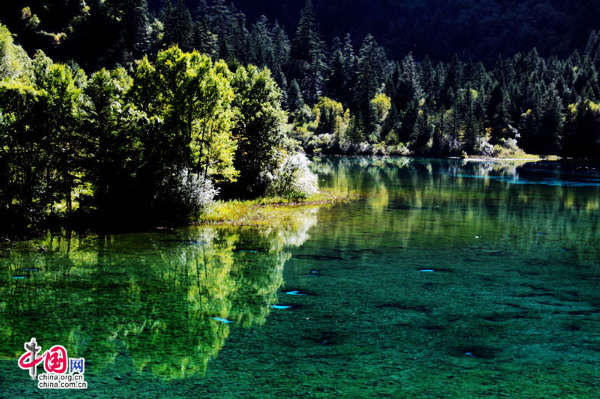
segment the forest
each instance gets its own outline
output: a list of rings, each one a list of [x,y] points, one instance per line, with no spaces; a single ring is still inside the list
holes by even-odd
[[[244,198],[268,195],[303,197],[316,191],[316,178],[308,169],[307,154],[417,155],[438,157],[478,155],[496,157],[530,154],[585,158],[597,158],[600,147],[600,35],[585,26],[581,12],[564,20],[583,22],[560,45],[554,54],[549,47],[520,49],[523,44],[550,43],[552,39],[521,41],[513,54],[505,48],[496,48],[494,61],[481,48],[493,47],[491,31],[469,32],[469,51],[457,49],[454,55],[443,54],[431,44],[431,58],[421,46],[413,55],[405,45],[395,45],[392,33],[380,42],[370,33],[323,34],[317,11],[310,0],[303,5],[294,28],[262,15],[251,21],[236,6],[223,0],[150,2],[146,0],[30,1],[4,1],[0,9],[0,216],[7,230],[23,229],[66,214],[104,224],[134,220],[154,224],[164,220],[188,220],[214,198]],[[586,36],[587,40],[578,47],[577,39]],[[547,34],[541,28],[534,37]]]
[[[286,118],[280,102],[281,93],[268,70],[252,66],[238,67],[233,73],[224,61],[212,61],[210,57],[196,52],[185,52],[175,46],[159,52],[152,61],[145,57],[136,63],[135,69],[129,73],[123,68],[101,69],[88,76],[82,69],[54,62],[40,51],[31,59],[22,48],[13,44],[7,28],[0,27],[0,42],[3,50],[2,81],[0,85],[0,190],[2,228],[12,232],[50,222],[52,218],[66,216],[79,222],[111,226],[115,223],[153,224],[162,221],[177,223],[196,215],[220,193],[242,197],[267,194],[298,198],[316,191],[315,176],[307,169],[308,161],[292,141],[287,140],[282,127]]]
[[[535,48],[543,55],[568,56],[574,49],[584,46],[591,30],[597,29],[600,16],[600,9],[594,0],[567,1],[563,0],[313,0],[316,18],[324,38],[328,41],[349,31],[356,42],[370,32],[386,50],[391,59],[399,59],[410,52],[420,60],[426,55],[434,59],[449,60],[455,52],[462,58],[481,60],[485,63],[494,63],[500,54],[504,57]],[[304,0],[236,0],[235,4],[246,14],[249,20],[255,21],[263,14],[274,20],[278,20],[289,32],[294,32],[300,10],[304,5]],[[159,10],[160,0],[150,0],[151,9]],[[185,2],[193,9],[195,1]]]

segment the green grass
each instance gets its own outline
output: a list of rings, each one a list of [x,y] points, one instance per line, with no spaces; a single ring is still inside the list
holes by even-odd
[[[317,207],[330,206],[337,203],[349,201],[356,198],[356,194],[349,192],[322,191],[317,194],[306,198],[264,197],[252,200],[242,200],[216,201],[198,220],[198,224],[215,224],[241,226],[266,227],[293,225],[296,218],[294,217],[298,210]]]
[[[498,145],[494,147],[496,154],[493,158],[502,159],[527,160],[536,160],[536,161],[545,159],[548,160],[557,160],[561,158],[555,155],[542,156],[533,154],[529,154],[519,148],[515,150],[516,149],[511,149]]]

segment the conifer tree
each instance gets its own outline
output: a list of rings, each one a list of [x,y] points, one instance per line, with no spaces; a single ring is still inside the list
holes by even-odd
[[[275,56],[274,55],[274,41],[268,25],[268,20],[263,14],[253,25],[250,32],[249,46],[250,62],[258,66],[265,67],[271,67],[274,63]]]
[[[388,68],[387,61],[384,50],[377,43],[372,35],[367,35],[363,41],[359,53],[357,63],[357,72],[356,79],[357,83],[354,89],[353,102],[355,109],[359,109],[363,116],[368,119],[364,120],[365,126],[371,126],[373,119],[370,110],[370,100],[374,98],[376,94],[384,90],[383,83],[386,76]]]
[[[325,49],[325,45],[321,39],[311,0],[306,0],[305,5],[301,12],[300,19],[296,30],[296,34],[291,47],[291,56],[293,64],[293,75],[298,81],[301,86],[305,100],[312,104],[316,102],[323,92],[327,68]]]
[[[194,36],[194,48],[202,53],[207,54],[214,57],[216,55],[218,46],[218,39],[217,35],[211,32],[206,18],[199,19],[195,23]]]
[[[276,21],[272,27],[271,36],[273,39],[273,63],[271,66],[272,72],[281,74],[285,70],[290,58],[291,44],[288,36],[284,28]]]
[[[182,0],[178,0],[175,6],[168,0],[167,6],[163,11],[162,20],[164,27],[163,47],[168,47],[174,45],[178,45],[183,51],[189,51],[193,49],[194,35],[194,25],[189,11]]]

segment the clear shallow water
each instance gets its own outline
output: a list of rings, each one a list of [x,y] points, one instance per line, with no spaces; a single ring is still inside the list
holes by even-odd
[[[319,209],[298,209],[291,228],[267,231],[194,227],[169,231],[99,237],[51,237],[0,251],[0,397],[20,397],[39,394],[26,372],[15,365],[24,343],[34,335],[45,350],[56,343],[66,346],[70,356],[85,357],[88,392],[43,392],[44,396],[141,397],[239,397],[464,398],[468,397],[597,398],[600,387],[600,194],[596,185],[538,184],[549,176],[526,176],[530,184],[513,184],[522,179],[514,164],[466,163],[462,161],[337,159],[321,161],[317,166],[323,186],[354,190],[361,195],[357,201]]]

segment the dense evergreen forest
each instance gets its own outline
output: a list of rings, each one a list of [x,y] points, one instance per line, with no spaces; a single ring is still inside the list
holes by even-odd
[[[168,217],[188,218],[218,194],[233,197],[269,194],[298,196],[313,192],[315,183],[302,153],[377,154],[444,156],[474,155],[555,154],[572,157],[596,157],[600,152],[600,34],[591,30],[594,12],[564,1],[520,2],[534,7],[535,21],[516,29],[524,8],[506,6],[506,12],[488,20],[482,19],[498,2],[483,1],[451,27],[422,8],[426,2],[394,1],[389,16],[374,6],[371,25],[385,48],[370,34],[347,26],[358,38],[348,34],[334,36],[345,18],[319,19],[310,0],[303,5],[294,28],[263,16],[251,21],[234,4],[221,0],[158,1],[136,0],[27,0],[7,0],[0,7],[0,97],[0,216],[9,230],[63,213],[93,215],[99,220],[158,220]],[[397,27],[418,26],[437,35],[423,34],[416,27],[400,33]],[[446,40],[465,42],[465,49],[452,48]],[[545,27],[553,20],[561,21],[552,33]],[[399,52],[412,49],[406,43],[414,43],[415,54]],[[318,21],[329,26],[323,35]],[[532,46],[543,44],[541,54]],[[321,1],[317,10],[328,9]],[[500,55],[491,62],[490,53]],[[570,27],[564,35],[561,26]]]
[[[410,52],[420,60],[426,55],[434,59],[449,60],[455,52],[462,58],[481,60],[487,63],[495,62],[499,54],[505,57],[520,51],[528,51],[535,47],[543,55],[569,56],[573,49],[584,46],[591,30],[597,29],[600,18],[600,8],[595,0],[568,1],[564,0],[313,0],[316,16],[324,37],[328,40],[349,32],[356,41],[370,33],[384,46],[392,59],[399,59]],[[235,0],[236,5],[248,16],[248,20],[255,21],[263,14],[283,24],[288,32],[293,32],[296,27],[300,10],[305,0]],[[158,10],[161,0],[151,0],[151,9]],[[194,8],[194,0],[185,3]]]

